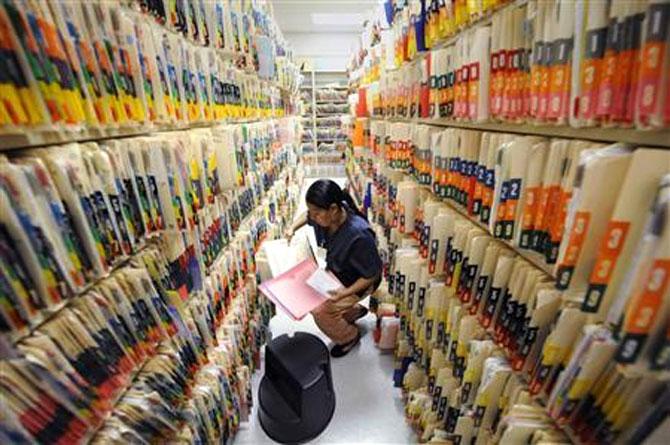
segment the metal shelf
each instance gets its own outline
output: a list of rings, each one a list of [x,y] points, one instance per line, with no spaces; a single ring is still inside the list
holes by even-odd
[[[329,117],[333,117],[338,116],[345,115],[348,113],[342,112],[336,112],[332,113],[324,113],[316,114],[316,118]]]
[[[206,128],[227,123],[248,123],[266,120],[265,118],[243,118],[190,124],[178,126],[170,125],[159,125],[128,127],[104,129],[82,129],[77,131],[66,129],[58,129],[42,131],[27,131],[22,133],[6,134],[0,134],[0,152],[4,152],[79,142],[88,142],[148,135],[157,132],[180,131],[199,128]]]
[[[488,131],[561,138],[588,140],[603,142],[623,142],[635,145],[666,148],[670,148],[670,130],[642,130],[622,128],[606,128],[600,127],[578,128],[566,126],[535,125],[531,123],[524,123],[520,124],[491,122],[483,123],[458,122],[445,119],[407,118],[394,118],[372,117],[371,120],[384,120],[392,122],[400,122],[424,124],[442,127],[469,129],[483,131]]]

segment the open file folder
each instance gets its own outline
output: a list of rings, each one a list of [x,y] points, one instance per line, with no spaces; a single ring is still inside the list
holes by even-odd
[[[284,273],[270,280],[263,282],[259,287],[260,291],[295,320],[300,320],[313,310],[322,304],[328,297],[327,292],[343,286],[336,277],[329,272],[319,268],[314,258],[304,260]]]
[[[284,239],[263,242],[263,250],[272,278],[264,281],[259,287],[262,293],[294,319],[299,320],[324,302],[328,298],[328,292],[343,287],[339,280],[331,273],[325,270],[320,264],[312,246],[311,234],[306,237],[296,237],[290,244]]]

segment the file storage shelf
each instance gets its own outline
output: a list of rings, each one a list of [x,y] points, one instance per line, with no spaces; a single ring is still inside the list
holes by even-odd
[[[501,242],[545,273],[553,279],[556,279],[556,275],[551,264],[550,266],[544,262],[542,256],[538,253],[522,249],[507,240],[497,239]],[[486,231],[489,235],[493,236],[489,229],[490,228],[479,221],[473,219],[459,208],[446,200],[436,197],[438,199],[449,207],[474,224]],[[421,187],[427,189],[432,191],[429,186],[422,185]]]
[[[358,176],[371,180],[359,166],[354,170],[358,171],[358,175],[352,169],[352,165],[358,165],[358,161],[351,158],[352,153],[348,153],[349,159],[346,171],[349,188],[354,191],[354,198],[360,207],[363,201],[358,197],[362,196],[358,188],[358,182],[353,179]],[[497,239],[539,269],[555,279],[555,277],[550,267],[541,258],[537,257],[531,252],[525,251],[504,240]],[[439,200],[468,220],[490,234],[488,227],[471,218],[464,212],[456,206],[449,202],[438,197]],[[553,425],[560,430],[569,438],[572,443],[581,445],[583,443],[573,431],[569,425],[564,425],[554,422]],[[530,397],[533,401],[546,410],[548,405],[548,398],[546,394],[539,394]],[[528,375],[522,371],[512,370],[513,375],[517,377],[524,383],[527,388],[530,384],[530,379]],[[496,346],[496,351],[504,356],[507,360],[511,361],[512,357],[506,349]],[[491,333],[487,331],[484,338],[495,342]],[[420,188],[433,192],[430,186],[419,184]],[[403,238],[412,238],[412,234],[403,234]],[[396,169],[391,170],[406,173],[404,170]]]
[[[317,100],[316,103],[318,105],[324,104],[343,105],[349,103],[345,100]]]
[[[339,119],[345,114],[341,112],[325,112],[319,110],[319,106],[324,105],[332,105],[343,106],[347,104],[346,95],[348,87],[336,85],[331,86],[318,84],[326,79],[330,80],[328,73],[321,71],[310,71],[305,74],[305,81],[308,85],[301,85],[304,99],[308,101],[307,106],[303,115],[303,126],[311,131],[311,135],[307,136],[303,134],[303,144],[311,142],[316,147],[314,156],[315,162],[318,166],[321,157],[327,158],[330,155],[319,151],[318,144],[322,142],[345,142],[346,138],[320,138],[318,135],[318,130],[333,128],[341,128],[342,124],[340,119],[340,126],[328,125],[319,125],[319,118],[326,118]],[[334,99],[326,99],[320,98],[323,93]]]
[[[265,118],[243,118],[220,121],[203,122],[186,125],[153,125],[149,127],[141,126],[134,127],[99,129],[83,129],[79,131],[60,130],[46,131],[27,131],[22,133],[8,134],[0,134],[0,152],[9,152],[18,150],[59,145],[70,143],[98,142],[107,140],[150,135],[157,132],[182,131],[191,129],[208,128],[218,125],[251,123],[263,121]]]
[[[407,118],[397,118],[371,117],[372,120],[413,123],[436,126],[508,133],[549,137],[550,138],[561,138],[589,140],[599,142],[609,142],[613,143],[620,142],[643,146],[665,148],[670,148],[670,130],[641,130],[621,128],[609,128],[595,127],[575,128],[567,126],[556,126],[504,123],[479,123],[461,122],[442,119]]]
[[[143,252],[148,246],[148,244],[143,244],[136,252],[120,261],[112,267],[108,273],[103,276],[96,279],[86,285],[81,291],[65,300],[59,305],[53,308],[48,312],[41,314],[41,319],[37,319],[35,324],[18,335],[14,335],[11,339],[14,344],[16,344],[30,336],[41,327],[58,315],[63,310],[71,304],[77,299],[83,297],[88,292],[103,281],[107,279],[115,272],[127,265],[129,265],[132,260]]]

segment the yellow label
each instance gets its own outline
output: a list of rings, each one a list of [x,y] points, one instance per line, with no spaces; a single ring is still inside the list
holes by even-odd
[[[459,341],[459,342],[457,345],[456,351],[456,355],[459,357],[466,357],[467,355],[467,347],[464,343]]]
[[[593,381],[589,379],[576,379],[573,383],[567,395],[569,399],[579,399],[583,398],[591,387],[593,383]]]
[[[542,363],[545,365],[555,365],[559,363],[561,358],[563,349],[556,345],[550,343],[546,343],[543,350],[543,356]]]
[[[460,279],[461,269],[463,264],[459,262],[456,266],[454,272],[452,282],[450,287],[456,289],[458,283]]]
[[[23,106],[20,91],[10,84],[0,84],[0,96],[3,98],[3,102],[9,103],[11,106],[13,111],[13,115],[16,120],[15,122],[5,106],[1,107],[2,111],[2,117],[1,117],[3,124],[8,124],[23,125],[29,123],[29,117]]]
[[[473,15],[477,16],[481,15],[482,11],[481,12],[480,5],[481,5],[480,0],[467,0],[467,12],[469,16],[473,16]]]
[[[471,383],[475,381],[476,375],[475,370],[471,367],[467,367],[464,373],[463,379],[464,383]]]
[[[200,176],[200,170],[199,165],[196,161],[195,159],[191,159],[190,166],[190,175],[192,180],[199,180]]]
[[[26,111],[28,118],[28,123],[31,125],[37,125],[48,122],[48,116],[43,114],[43,108],[38,106],[38,104],[42,103],[42,100],[37,98],[33,91],[28,88],[19,88],[19,95],[21,99],[21,103],[25,106],[24,110]]]

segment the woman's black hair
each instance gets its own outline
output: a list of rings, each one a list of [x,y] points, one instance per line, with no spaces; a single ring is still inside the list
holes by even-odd
[[[311,204],[322,209],[329,209],[332,204],[336,204],[338,207],[342,208],[344,204],[356,214],[367,221],[366,215],[359,210],[350,194],[344,190],[335,182],[329,179],[319,179],[312,184],[307,191],[306,196],[306,201]]]

